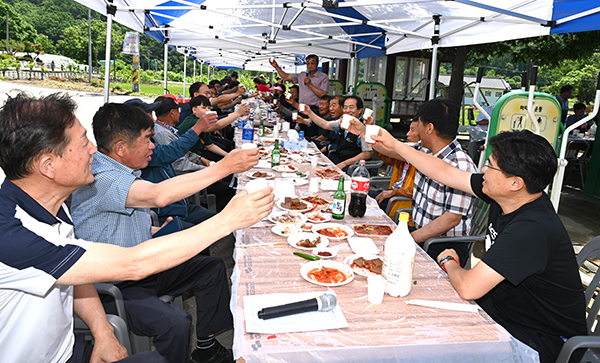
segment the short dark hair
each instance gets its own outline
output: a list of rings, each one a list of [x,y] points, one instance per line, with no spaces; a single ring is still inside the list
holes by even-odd
[[[292,89],[296,89],[298,92],[299,94],[299,86],[297,85],[293,85],[290,87],[290,91]]]
[[[253,79],[253,82],[256,84],[261,84],[261,82],[260,78],[256,77]]]
[[[332,98],[332,96],[325,94],[327,95],[325,95],[321,97],[320,96],[320,100],[324,100],[328,102],[329,103]]]
[[[356,105],[357,109],[362,109],[364,106],[363,101],[360,97],[353,95],[348,96],[344,97],[342,102],[341,105],[343,107],[347,99],[352,99],[356,100]]]
[[[161,103],[159,107],[155,110],[156,117],[160,117],[168,115],[169,112],[174,109],[179,109],[179,105],[172,99],[173,98],[160,96],[155,99],[155,102],[159,102]]]
[[[584,110],[586,109],[586,105],[583,103],[577,103],[573,105],[573,110],[576,111],[574,110],[579,110],[583,109]]]
[[[189,88],[189,95],[190,97],[194,97],[194,93],[199,91],[200,87],[206,83],[202,82],[194,82],[196,83],[192,83]]]
[[[575,88],[571,85],[566,85],[561,87],[560,92],[561,94],[567,92],[573,91],[574,89]]]
[[[217,84],[222,85],[222,84],[219,80],[215,79],[213,81],[212,79],[209,83],[209,87],[212,86],[216,85]]]
[[[106,103],[97,111],[93,118],[92,126],[98,149],[105,154],[109,153],[114,145],[119,141],[123,141],[130,145],[141,136],[142,131],[153,128],[154,124],[152,119],[149,115],[139,108],[131,105],[114,103]]]
[[[198,106],[211,106],[211,104],[210,100],[206,97],[202,95],[200,95],[193,98],[189,101],[189,105],[190,109],[191,109]]]
[[[459,124],[459,109],[455,103],[447,99],[440,98],[436,98],[420,104],[415,117],[425,124],[433,123],[437,135],[442,138],[448,140],[453,140],[456,136]]]
[[[339,105],[342,106],[343,104],[344,99],[345,97],[341,95],[336,95],[332,97],[331,96],[330,102],[335,99],[337,100]]]
[[[543,191],[552,180],[557,170],[557,157],[555,151],[546,139],[527,130],[511,131],[502,132],[495,136],[490,138],[489,142],[492,148],[492,154],[496,160],[497,167],[507,174],[517,176],[522,178],[525,184],[527,191],[531,194],[535,194]]]
[[[308,61],[310,59],[315,59],[317,64],[319,63],[319,58],[318,56],[314,54],[311,54],[305,57],[306,61]]]
[[[239,77],[237,72],[234,71],[234,73],[233,71],[230,77],[233,78],[237,78]]]
[[[16,180],[26,177],[32,173],[34,163],[44,152],[62,156],[70,140],[69,136],[66,130],[74,125],[76,117],[74,113],[77,107],[76,103],[67,93],[57,93],[36,98],[26,92],[22,92],[13,97],[9,96],[4,105],[0,110],[0,166],[9,180]]]

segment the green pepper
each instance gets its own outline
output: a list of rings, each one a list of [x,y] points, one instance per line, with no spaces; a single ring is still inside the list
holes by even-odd
[[[314,256],[298,252],[293,252],[293,254],[306,259],[313,261],[321,260],[321,258],[319,257]]]

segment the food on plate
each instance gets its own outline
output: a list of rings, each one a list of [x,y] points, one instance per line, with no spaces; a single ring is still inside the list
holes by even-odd
[[[316,174],[323,179],[329,179],[338,180],[341,175],[339,171],[338,171],[334,169],[328,168],[326,169],[321,169],[315,170]]]
[[[280,146],[280,150],[281,154],[286,154],[290,151],[288,149],[281,147]]]
[[[392,227],[385,225],[359,224],[354,224],[352,227],[357,235],[362,236],[360,235],[369,236],[387,236],[393,233]]]
[[[306,223],[301,226],[302,231],[303,230],[308,231],[312,230],[313,225],[312,224],[308,224]]]
[[[269,173],[257,171],[258,172],[253,173],[251,176],[255,178],[266,178],[270,176]]]
[[[331,203],[318,196],[309,196],[311,197],[306,197],[300,198],[303,200],[307,202],[311,203],[315,205],[327,205]]]
[[[321,258],[316,256],[313,256],[306,254],[298,252],[293,252],[293,254],[306,259],[313,261],[321,260]]]
[[[329,206],[328,207],[321,210],[322,213],[330,213],[330,214],[332,213],[332,209],[331,205]]]
[[[318,233],[328,237],[341,238],[347,237],[349,235],[347,231],[342,228],[338,227],[326,227],[328,228],[324,228],[317,230],[317,234]]]
[[[295,244],[299,247],[312,248],[317,246],[317,245],[321,243],[321,239],[322,238],[318,237],[317,238],[311,241],[310,239],[302,239],[300,240]]]
[[[302,218],[299,214],[291,212],[286,213],[275,216],[271,218],[274,222],[283,224],[296,223],[302,222]]]
[[[286,209],[293,210],[304,210],[308,209],[309,205],[305,203],[300,200],[301,199],[295,198],[285,197],[284,201],[281,205],[281,207]]]
[[[331,257],[332,255],[332,253],[327,251],[318,251],[317,254],[318,256],[325,257]]]
[[[294,231],[294,229],[293,228],[288,226],[289,227],[282,226],[282,228],[277,231],[282,235],[289,235],[293,233]]]
[[[322,266],[311,270],[307,274],[308,278],[312,280],[320,283],[331,284],[335,284],[343,282],[349,278],[341,271],[337,269]]]
[[[307,215],[307,219],[313,222],[322,222],[328,220],[328,219],[319,212],[318,212]]]
[[[354,268],[360,269],[366,272],[367,271],[374,274],[381,274],[382,268],[382,262],[381,258],[368,259],[362,258],[364,257],[359,257],[352,262],[351,267]]]

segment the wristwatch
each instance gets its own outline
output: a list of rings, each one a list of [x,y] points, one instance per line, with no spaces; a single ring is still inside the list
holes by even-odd
[[[445,268],[444,269],[444,264],[451,260],[453,260],[458,263],[454,257],[450,255],[449,255],[442,257],[439,262],[440,267],[446,272],[447,272]]]

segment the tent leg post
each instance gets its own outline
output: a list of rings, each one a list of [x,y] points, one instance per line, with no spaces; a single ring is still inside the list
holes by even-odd
[[[107,13],[107,29],[105,59],[105,65],[104,88],[104,102],[108,103],[109,99],[110,77],[110,65],[111,55],[112,33],[112,26],[113,16]]]

